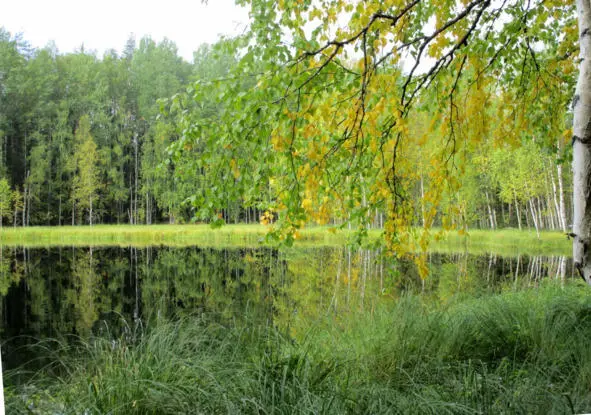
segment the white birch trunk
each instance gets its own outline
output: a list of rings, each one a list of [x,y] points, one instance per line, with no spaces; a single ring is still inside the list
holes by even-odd
[[[517,199],[515,190],[513,190],[515,203],[516,213],[517,218],[518,222],[518,229],[521,230],[522,230],[521,217],[521,213],[519,209],[519,203]]]
[[[532,214],[532,219],[534,223],[534,225],[538,239],[540,238],[539,228],[538,221],[536,215],[535,207],[534,206],[533,199],[530,199],[529,201],[531,216]]]
[[[559,229],[561,227],[560,224],[558,217],[558,210],[556,210],[555,206],[552,205],[552,201],[551,200],[549,195],[546,201],[546,204],[548,208],[549,221],[550,225],[553,230]]]
[[[494,229],[497,229],[498,227],[498,223],[497,218],[496,211],[493,206],[493,208],[492,209],[494,225]]]
[[[564,200],[562,196],[562,188],[560,189],[560,193],[559,197],[556,183],[551,169],[550,172],[553,194],[553,199],[555,207],[558,225],[566,233],[566,223],[564,219],[564,210],[563,212],[564,204]],[[559,169],[561,175],[561,169],[559,164],[560,171]],[[560,198],[560,204],[558,199]]]
[[[542,213],[543,209],[542,210],[543,205],[538,196],[536,199],[536,211],[538,215],[538,224],[540,229],[543,229],[545,226],[545,220]]]
[[[493,229],[495,229],[495,224],[493,216],[488,193],[489,192],[485,192],[486,199],[487,203],[487,208],[489,219],[490,228]]]
[[[26,183],[29,175],[27,172],[27,175],[23,191],[23,201],[22,220],[22,226],[25,227],[26,225],[26,220],[27,200],[27,196],[28,186]]]
[[[559,188],[559,196],[560,214],[562,226],[563,231],[566,232],[568,227],[566,212],[565,203],[563,184],[562,165],[559,164],[557,167],[557,177]]]
[[[591,284],[591,150],[591,4],[589,0],[576,0],[578,16],[580,40],[580,61],[579,76],[573,102],[573,202],[574,211],[573,224],[573,255],[575,267],[581,276],[587,283]]]

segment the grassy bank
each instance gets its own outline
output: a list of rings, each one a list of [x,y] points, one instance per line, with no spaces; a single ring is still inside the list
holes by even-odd
[[[263,243],[268,229],[261,225],[227,225],[217,229],[212,229],[209,225],[199,224],[197,225],[110,225],[82,226],[6,228],[0,232],[0,242],[5,245],[14,245],[34,247],[53,246],[156,246],[160,245],[175,246],[188,246],[197,245],[211,247],[255,247]],[[346,243],[348,235],[345,231],[334,235],[323,228],[312,228],[301,233],[299,244],[337,245]]]
[[[557,255],[572,256],[572,243],[563,232],[555,231],[546,231],[540,232],[540,239],[534,230],[502,229],[498,230],[470,230],[467,235],[460,235],[456,232],[448,232],[441,241],[433,243],[432,247],[434,251],[449,252],[460,252],[466,250],[474,254],[492,252],[502,255],[513,256],[517,254],[536,255]]]
[[[191,413],[307,413],[405,413],[435,414],[448,413],[581,413],[591,411],[591,349],[587,346],[591,335],[591,298],[587,287],[575,284],[564,289],[553,285],[516,293],[509,293],[461,302],[442,308],[424,304],[419,297],[406,297],[391,307],[364,316],[329,318],[295,339],[286,339],[273,330],[254,325],[248,328],[218,324],[205,317],[196,317],[178,322],[161,322],[145,333],[114,339],[95,339],[72,348],[63,344],[58,363],[47,366],[24,385],[8,387],[7,391],[8,413],[168,414]],[[17,372],[7,374],[9,384],[17,378]]]
[[[7,227],[0,231],[0,243],[9,246],[43,247],[48,246],[155,246],[159,245],[178,246],[197,245],[211,247],[255,247],[261,244],[267,232],[267,228],[261,225],[229,225],[214,230],[206,224],[194,225],[115,225],[44,227],[13,228]],[[496,231],[471,230],[467,236],[462,236],[455,232],[449,232],[442,240],[433,242],[431,248],[436,251],[457,252],[467,250],[474,253],[495,252],[499,254],[512,255],[518,253],[532,255],[571,255],[571,244],[562,232],[542,232],[539,240],[534,231],[509,229]],[[351,238],[352,233],[346,230],[340,230],[333,233],[322,227],[312,227],[301,230],[296,246],[337,246],[346,244]],[[380,238],[380,231],[373,229],[370,233],[370,240]]]

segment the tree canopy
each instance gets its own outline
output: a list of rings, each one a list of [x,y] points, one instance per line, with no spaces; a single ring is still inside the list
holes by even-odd
[[[349,223],[362,233],[382,214],[385,237],[394,251],[405,252],[427,247],[431,225],[438,222],[445,228],[463,229],[467,224],[465,207],[460,202],[463,178],[479,164],[477,155],[483,148],[508,153],[524,145],[536,151],[538,159],[564,162],[566,145],[571,137],[569,107],[576,81],[578,24],[573,3],[565,1],[358,1],[291,1],[245,0],[237,2],[250,7],[252,20],[249,34],[234,43],[239,60],[227,76],[197,81],[187,94],[173,98],[170,109],[178,109],[181,138],[173,145],[176,156],[199,150],[195,163],[211,184],[210,190],[194,200],[203,218],[214,215],[230,197],[253,201],[251,191],[261,196],[270,192],[274,197],[255,200],[280,220],[273,225],[272,235],[291,240],[305,223]],[[480,179],[490,207],[492,197],[532,211],[532,222],[539,220],[535,198],[548,192],[548,181],[537,176],[528,159],[515,160],[511,171],[524,169],[530,176],[515,174],[511,184],[520,191],[511,196],[506,184],[485,167]],[[219,109],[210,113],[191,108],[195,104]],[[420,206],[423,231],[415,231]]]
[[[569,143],[573,141],[571,102],[577,80],[578,32],[574,5],[566,1],[451,1],[237,0],[250,9],[251,25],[245,35],[198,47],[192,64],[182,61],[172,41],[129,40],[121,56],[112,50],[100,58],[84,51],[61,55],[53,45],[40,50],[31,49],[21,37],[0,31],[0,176],[7,179],[14,194],[12,206],[14,224],[64,224],[71,215],[75,223],[83,223],[75,204],[89,212],[92,201],[92,218],[101,223],[136,223],[202,221],[217,225],[238,221],[268,223],[270,236],[292,242],[308,222],[356,229],[360,240],[370,227],[382,228],[391,253],[402,254],[426,249],[433,226],[464,231],[472,227],[525,227],[565,229],[570,222],[572,175],[564,166],[571,159]],[[81,186],[81,152],[95,153],[89,140],[77,139],[76,125],[88,118],[88,133],[97,148],[90,186]],[[83,188],[91,189],[95,199],[78,195]]]

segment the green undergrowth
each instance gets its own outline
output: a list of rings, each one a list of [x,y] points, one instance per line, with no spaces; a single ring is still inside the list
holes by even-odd
[[[6,374],[8,413],[73,414],[304,414],[318,413],[335,414],[385,413],[415,414],[542,414],[582,413],[591,411],[591,295],[585,285],[574,283],[566,288],[551,284],[520,292],[511,292],[438,306],[427,304],[419,296],[407,296],[389,307],[361,315],[343,314],[320,321],[300,335],[287,337],[263,324],[244,327],[203,315],[176,321],[156,322],[149,330],[121,336],[103,336],[86,341],[60,342],[52,363],[33,373],[22,383],[16,382],[26,374],[26,367]],[[42,342],[38,347],[43,351],[48,347]]]
[[[209,225],[199,224],[197,225],[110,225],[14,228],[6,227],[0,231],[0,244],[8,246],[46,247],[51,246],[156,246],[160,245],[175,246],[186,246],[197,245],[207,247],[252,247],[273,243],[266,240],[268,228],[261,225],[228,225],[213,230]],[[488,230],[471,230],[466,237],[455,232],[447,232],[443,238],[432,242],[430,250],[445,252],[455,252],[467,250],[473,253],[494,252],[503,255],[514,255],[518,253],[528,255],[571,255],[571,244],[562,232],[542,232],[539,239],[533,230],[504,229],[492,231]],[[355,234],[348,230],[330,230],[326,227],[309,227],[301,231],[296,242],[296,246],[342,246],[354,240]],[[370,230],[368,242],[375,242],[381,238],[381,230]],[[431,233],[435,235],[440,231],[434,228]]]

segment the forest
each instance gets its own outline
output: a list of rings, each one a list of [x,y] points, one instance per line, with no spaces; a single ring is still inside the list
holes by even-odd
[[[249,13],[245,31],[196,47],[190,63],[170,38],[132,37],[101,54],[83,47],[63,53],[55,43],[33,48],[23,35],[0,28],[0,382],[0,406],[15,414],[498,414],[591,413],[591,295],[591,1],[584,0],[234,0]]]
[[[113,51],[100,58],[82,49],[76,53],[59,54],[54,45],[38,50],[30,48],[24,40],[3,30],[0,34],[2,86],[0,127],[2,144],[1,161],[3,222],[19,226],[94,223],[148,223],[176,217],[188,218],[180,204],[193,189],[188,181],[172,180],[172,167],[159,168],[166,156],[166,148],[175,137],[168,126],[158,120],[159,109],[158,98],[168,97],[183,90],[198,75],[200,66],[187,64],[178,56],[174,43],[165,40],[158,44],[148,38],[142,39],[137,46],[134,39],[129,40],[121,57]],[[209,49],[205,46],[196,56],[206,58]]]
[[[188,117],[195,126],[209,122],[221,131],[220,120],[227,111],[224,101],[230,93],[241,99],[252,85],[247,77],[236,82],[235,70],[242,70],[239,63],[240,41],[223,39],[218,45],[202,45],[194,54],[194,63],[187,63],[178,54],[174,42],[167,40],[157,43],[149,38],[129,39],[121,56],[113,50],[100,57],[81,48],[75,53],[60,54],[54,44],[41,49],[32,49],[22,37],[2,30],[0,34],[2,87],[0,110],[0,217],[5,226],[104,224],[134,224],[206,222],[247,223],[266,221],[264,214],[276,201],[280,191],[270,173],[257,170],[256,187],[247,189],[239,180],[241,170],[249,170],[243,155],[223,156],[224,169],[214,172],[222,164],[212,159],[217,147],[224,148],[224,136],[211,136],[211,142],[195,148],[182,139]],[[453,188],[434,206],[438,212],[427,215],[425,194],[436,178],[432,162],[420,155],[437,153],[439,145],[428,137],[442,133],[436,129],[429,131],[433,108],[411,115],[408,124],[416,149],[404,155],[416,169],[406,185],[407,197],[412,203],[412,224],[422,227],[427,219],[439,226],[447,219],[461,227],[495,229],[504,227],[566,230],[571,223],[572,177],[566,119],[557,121],[559,133],[550,139],[541,129],[516,138],[503,131],[482,131],[478,144],[461,162],[461,185]],[[316,222],[340,224],[345,219],[335,199],[330,206],[308,207]],[[364,213],[371,227],[384,227],[385,204],[371,203],[373,211]],[[355,192],[367,193],[365,205],[378,184],[360,176],[355,185]],[[502,107],[504,97],[486,96],[488,108]],[[456,208],[450,219],[445,217],[451,205]],[[276,149],[283,146],[274,140]]]

